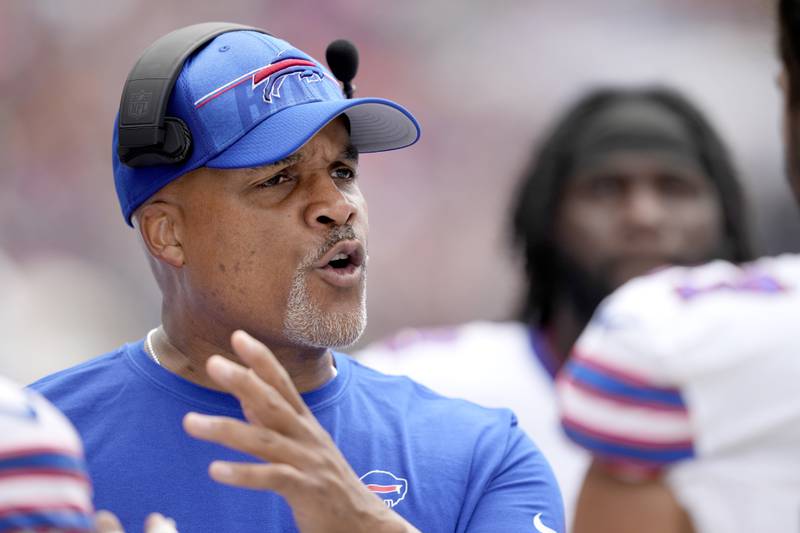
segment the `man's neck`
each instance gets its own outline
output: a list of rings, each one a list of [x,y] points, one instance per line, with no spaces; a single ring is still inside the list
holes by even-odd
[[[188,328],[184,328],[165,320],[165,324],[155,329],[149,336],[150,340],[149,347],[153,351],[162,367],[195,384],[215,390],[221,390],[206,372],[206,362],[211,355],[220,355],[240,364],[240,360],[230,349],[230,333],[222,335],[221,340],[209,336],[188,332]],[[287,371],[299,392],[305,392],[317,389],[335,376],[333,357],[329,349],[288,346],[280,346],[275,343],[265,342]]]

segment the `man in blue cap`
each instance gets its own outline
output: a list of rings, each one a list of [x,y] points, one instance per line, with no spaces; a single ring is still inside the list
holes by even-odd
[[[358,154],[406,147],[416,142],[420,129],[410,113],[393,102],[374,98],[346,99],[335,78],[316,60],[284,41],[258,31],[237,29],[223,32],[188,56],[165,106],[171,126],[192,142],[158,157],[129,144],[129,127],[147,114],[155,91],[129,79],[114,142],[114,174],[124,219],[138,230],[163,297],[162,324],[139,341],[43,379],[33,385],[67,414],[84,438],[88,465],[95,488],[95,506],[117,512],[124,527],[138,525],[150,510],[173,517],[183,532],[310,531],[564,531],[560,494],[546,460],[518,427],[513,413],[444,398],[409,380],[377,373],[330,349],[354,343],[364,329],[367,226],[366,204],[358,186]]]

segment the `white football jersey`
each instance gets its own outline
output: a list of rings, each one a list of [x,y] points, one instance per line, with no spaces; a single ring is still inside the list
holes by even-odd
[[[73,427],[59,411],[37,393],[23,389],[4,378],[0,378],[0,531],[52,531],[93,532],[92,517],[91,486],[85,467],[81,442]]]
[[[505,407],[513,410],[522,429],[527,433],[548,459],[561,488],[567,520],[569,526],[581,484],[589,463],[589,455],[567,439],[560,427],[554,387],[554,363],[537,334],[522,323],[475,322],[455,327],[401,331],[390,339],[370,346],[354,355],[361,363],[388,374],[405,375],[441,394],[468,400],[487,407]]]
[[[576,345],[572,356],[557,380],[563,425],[572,439],[592,452],[600,460],[631,473],[652,470],[663,472],[675,495],[690,514],[698,532],[755,531],[800,531],[800,332],[800,256],[786,255],[737,266],[720,260],[697,268],[675,267],[630,281],[602,304]]]

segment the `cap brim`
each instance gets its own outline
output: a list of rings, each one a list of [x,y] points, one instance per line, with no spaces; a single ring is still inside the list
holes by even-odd
[[[344,113],[350,121],[351,142],[362,153],[376,152],[400,149],[414,144],[420,136],[420,128],[415,118],[403,107],[389,100],[374,98],[358,98],[358,99],[313,102],[289,107],[271,116],[260,123],[217,156],[206,162],[205,166],[213,168],[243,168],[261,166],[280,160],[297,151],[331,120]]]

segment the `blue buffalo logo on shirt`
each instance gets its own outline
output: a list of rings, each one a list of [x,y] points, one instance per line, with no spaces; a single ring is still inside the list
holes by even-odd
[[[392,508],[405,498],[408,488],[408,484],[407,480],[396,476],[390,472],[381,470],[374,470],[365,474],[360,478],[368,490],[380,497],[384,502],[387,507]]]
[[[251,71],[215,89],[194,102],[195,109],[199,109],[228,91],[244,83],[249,81],[251,90],[263,85],[263,101],[271,104],[274,98],[280,98],[281,94],[280,90],[285,79],[291,75],[296,75],[307,83],[321,82],[325,76],[330,76],[314,62],[300,57],[283,57],[269,64]]]

